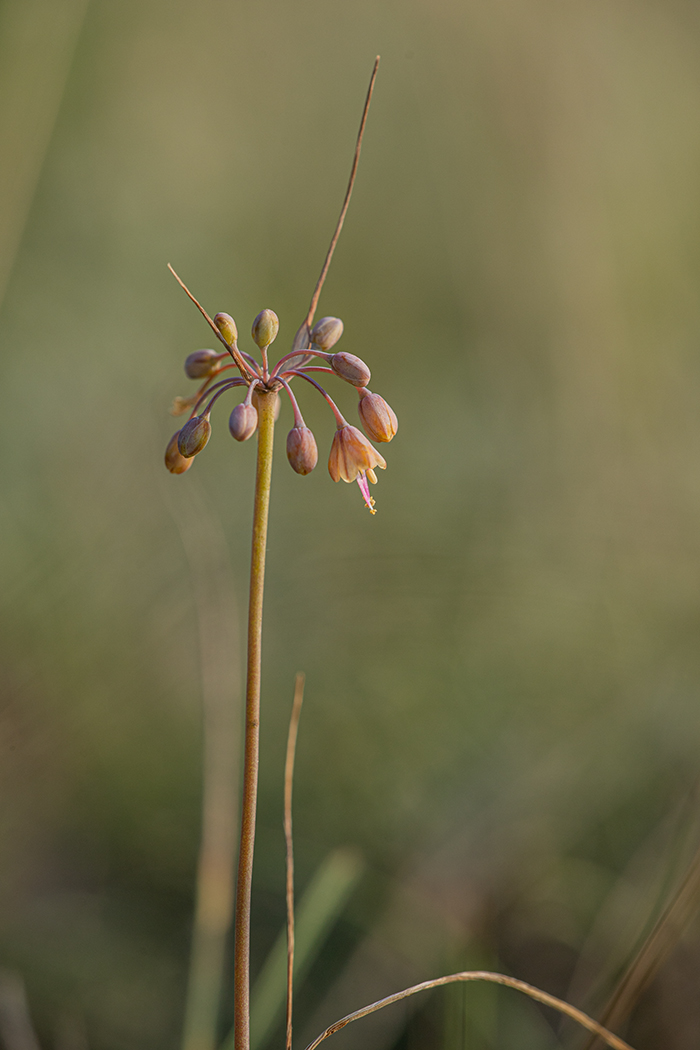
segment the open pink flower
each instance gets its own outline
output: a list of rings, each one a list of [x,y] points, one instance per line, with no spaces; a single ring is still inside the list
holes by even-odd
[[[369,493],[368,479],[376,483],[375,467],[386,468],[386,461],[358,429],[346,423],[338,428],[334,436],[329,459],[329,472],[333,480],[337,482],[341,479],[348,483],[357,480],[367,507],[375,514],[374,501]]]

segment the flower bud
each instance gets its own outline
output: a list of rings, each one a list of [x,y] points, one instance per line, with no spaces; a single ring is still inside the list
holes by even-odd
[[[229,314],[220,312],[215,315],[214,322],[216,326],[228,344],[232,345],[236,342],[238,335],[237,328],[234,320]]]
[[[274,340],[278,334],[279,326],[279,320],[276,314],[270,309],[265,309],[258,314],[253,323],[252,330],[252,337],[257,346],[262,349],[268,347]]]
[[[370,380],[371,376],[370,371],[366,364],[359,358],[351,354],[341,352],[333,355],[330,359],[330,364],[334,371],[342,378],[348,382],[358,387],[365,387]]]
[[[378,394],[368,392],[360,398],[358,409],[364,428],[370,438],[378,442],[390,442],[397,431],[398,427],[397,416],[385,400]]]
[[[317,345],[322,350],[327,351],[339,340],[343,333],[344,327],[342,320],[334,317],[323,317],[314,326],[310,335],[311,341]]]
[[[258,424],[258,414],[256,408],[251,404],[240,403],[234,408],[230,416],[229,423],[229,428],[232,435],[235,439],[241,442],[247,440],[252,436],[256,429]]]
[[[194,416],[185,425],[179,433],[177,443],[180,454],[186,458],[191,458],[204,449],[209,439],[211,432],[211,425],[207,416]]]
[[[165,464],[168,470],[174,474],[181,474],[188,470],[193,462],[193,458],[186,458],[181,455],[178,448],[178,440],[180,432],[178,431],[173,436],[168,443],[165,454]]]
[[[315,468],[318,460],[318,451],[316,442],[312,431],[305,426],[295,426],[288,434],[286,443],[287,455],[290,465],[298,474],[307,475]]]
[[[203,378],[208,376],[216,369],[218,361],[218,356],[214,350],[208,349],[203,349],[192,352],[186,359],[184,367],[187,376],[192,379]]]

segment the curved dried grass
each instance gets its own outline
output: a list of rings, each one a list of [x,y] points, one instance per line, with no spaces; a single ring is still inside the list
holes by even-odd
[[[402,990],[366,1006],[336,1021],[306,1047],[306,1050],[315,1050],[325,1039],[341,1030],[348,1024],[419,992],[455,982],[482,981],[503,985],[521,992],[533,999],[566,1015],[600,1038],[613,1050],[632,1050],[630,1045],[581,1011],[567,1003],[523,981],[501,974],[484,971],[464,971],[421,983]]]

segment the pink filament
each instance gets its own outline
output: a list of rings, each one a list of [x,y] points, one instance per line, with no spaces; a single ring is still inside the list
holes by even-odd
[[[356,480],[362,493],[366,505],[372,514],[376,513],[374,506],[374,501],[370,494],[368,481],[364,472],[360,472]]]

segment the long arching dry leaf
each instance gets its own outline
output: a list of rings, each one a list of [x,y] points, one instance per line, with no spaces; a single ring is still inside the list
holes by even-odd
[[[512,988],[547,1006],[551,1007],[568,1016],[589,1031],[594,1033],[614,1050],[632,1050],[629,1044],[605,1028],[583,1012],[563,1001],[527,983],[505,975],[486,971],[464,971],[419,984],[402,990],[351,1013],[335,1022],[307,1046],[306,1050],[315,1050],[326,1039],[352,1022],[417,993],[454,982],[485,981]]]

